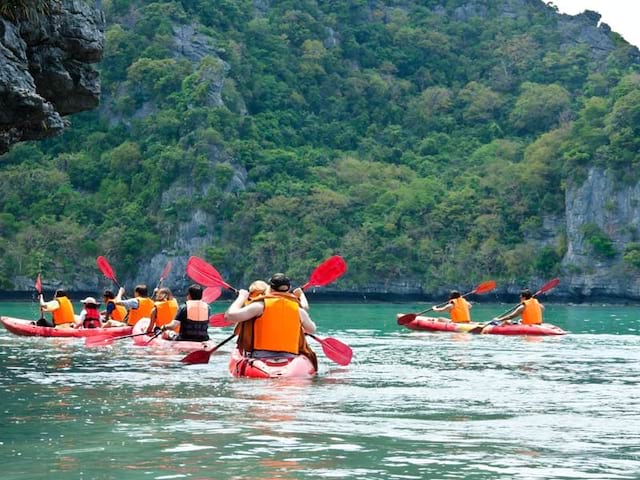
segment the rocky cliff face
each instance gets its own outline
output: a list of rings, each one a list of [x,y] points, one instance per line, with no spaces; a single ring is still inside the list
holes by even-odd
[[[640,274],[636,268],[625,263],[622,254],[629,242],[637,242],[640,235],[640,183],[632,186],[622,186],[616,183],[615,179],[602,170],[592,168],[583,184],[567,188],[565,199],[566,229],[568,248],[563,261],[563,290],[573,296],[640,298]],[[611,241],[615,253],[610,257],[599,256],[588,241],[585,229],[587,225],[597,226]]]
[[[5,153],[12,144],[21,141],[45,138],[60,133],[67,123],[63,116],[94,108],[98,105],[100,90],[99,75],[92,65],[101,59],[103,47],[104,16],[101,12],[81,0],[63,0],[52,3],[50,15],[39,15],[35,19],[14,22],[0,17],[0,154]]]

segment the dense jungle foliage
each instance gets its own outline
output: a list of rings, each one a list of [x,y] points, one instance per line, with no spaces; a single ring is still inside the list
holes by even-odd
[[[100,67],[104,92],[100,109],[71,118],[72,125],[63,136],[40,143],[20,144],[0,159],[0,287],[11,288],[15,275],[35,276],[36,271],[70,282],[78,275],[96,275],[95,256],[107,254],[122,276],[133,275],[155,253],[204,255],[232,284],[241,285],[275,270],[284,270],[303,279],[321,259],[338,252],[348,260],[349,274],[339,286],[364,289],[394,285],[453,286],[492,278],[513,281],[556,275],[567,244],[562,234],[545,228],[543,219],[563,217],[565,184],[583,179],[587,166],[599,165],[619,172],[620,181],[636,181],[640,165],[640,83],[636,50],[613,32],[606,54],[585,43],[568,40],[559,26],[557,11],[536,0],[356,0],[348,2],[335,0],[101,0],[107,19],[104,59]],[[207,239],[200,251],[186,251],[179,239],[188,234]],[[636,250],[627,253],[630,264],[639,265]],[[606,238],[594,242],[607,256]]]

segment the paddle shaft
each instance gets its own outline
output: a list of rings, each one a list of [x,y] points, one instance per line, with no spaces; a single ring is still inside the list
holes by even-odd
[[[145,335],[147,335],[147,332],[141,332],[143,333],[132,334],[124,336],[112,337],[103,337],[96,340],[96,337],[87,337],[85,344],[96,344],[102,343],[109,344],[113,342],[113,341],[130,338]]]
[[[41,277],[39,273],[38,275],[35,284],[35,288],[38,294],[38,298],[40,314],[40,319],[38,320],[43,320],[45,319],[44,312],[42,308],[42,304],[40,302],[42,294]]]

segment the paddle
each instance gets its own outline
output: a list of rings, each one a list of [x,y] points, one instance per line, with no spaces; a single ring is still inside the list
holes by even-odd
[[[487,293],[495,289],[496,285],[496,281],[490,280],[482,283],[475,287],[473,290],[462,295],[462,298],[466,297],[472,294],[482,294]],[[400,325],[405,325],[413,321],[418,316],[433,310],[434,306],[420,312],[406,314],[398,318],[397,323]],[[436,306],[440,308],[450,303],[448,301]]]
[[[536,292],[531,296],[534,298],[551,290],[555,288],[560,282],[559,278],[554,278],[546,283]],[[491,322],[488,322],[482,325],[479,325],[468,331],[468,333],[482,333],[484,328],[491,324]],[[524,303],[520,301],[520,303],[501,314],[494,318],[499,318],[504,316],[514,311]]]
[[[104,334],[87,337],[85,339],[85,346],[89,347],[106,346],[111,345],[114,341],[124,339],[130,338],[138,336],[147,335],[147,331],[141,333],[133,334],[122,336],[109,336],[108,334]]]
[[[237,293],[237,290],[224,281],[218,271],[211,265],[201,258],[192,255],[188,260],[186,268],[187,275],[194,281],[206,287],[224,287]]]
[[[149,345],[152,341],[163,333],[163,331],[164,330],[160,329],[159,330],[155,332],[151,338],[145,343],[145,345]]]
[[[106,278],[114,282],[117,287],[120,288],[120,284],[117,280],[113,269],[107,260],[104,256],[98,256],[96,260],[97,265],[100,270]]]
[[[316,267],[316,268],[312,273],[308,281],[301,287],[302,291],[311,286],[324,286],[340,277],[346,272],[347,268],[346,263],[342,257],[336,255],[331,257]]]
[[[202,300],[206,303],[212,303],[219,298],[222,292],[220,287],[206,287],[204,291],[203,290]]]
[[[172,267],[172,263],[170,259],[166,264],[162,272],[161,273],[159,280],[156,287],[155,287],[154,291],[159,289],[162,285],[164,280],[166,280],[167,277],[170,272]]]
[[[338,340],[330,337],[322,339],[313,334],[307,333],[305,334],[321,344],[323,351],[328,358],[338,364],[344,366],[348,365],[352,359],[353,353],[352,349],[349,346]]]
[[[319,264],[311,275],[308,281],[301,288],[303,289],[309,286],[324,286],[334,281],[342,275],[347,269],[346,263],[340,256],[333,256]],[[205,261],[197,257],[190,257],[187,263],[187,273],[192,279],[198,283],[209,286],[223,286],[232,290],[237,291],[223,280],[221,276],[216,269]],[[318,339],[323,346],[323,350],[329,359],[331,358],[327,351],[329,351],[337,358],[344,362],[348,354],[341,347],[336,345],[334,341],[327,339],[327,343],[323,343]],[[193,355],[189,354],[181,360],[184,363],[208,363],[208,357],[205,355],[214,351],[220,346],[216,346],[213,350],[209,351],[206,350],[198,351],[198,355]],[[210,321],[220,322],[224,321],[224,317],[221,319],[212,315]],[[327,350],[324,349],[326,344]]]
[[[39,297],[39,301],[42,294],[42,288],[41,275],[42,274],[38,273],[35,283],[35,289],[38,293]],[[44,321],[45,319],[44,314],[44,310],[43,312],[42,307],[40,307],[40,321]]]
[[[225,318],[225,314],[223,313],[219,313],[217,314],[212,314],[209,318],[209,326],[216,327],[224,327],[231,326],[235,325],[235,322],[227,321]]]
[[[210,350],[202,349],[204,350],[198,350],[191,352],[181,359],[181,363],[193,364],[197,364],[208,363],[210,358],[211,354],[230,341],[236,336],[234,333],[221,342],[215,346]]]

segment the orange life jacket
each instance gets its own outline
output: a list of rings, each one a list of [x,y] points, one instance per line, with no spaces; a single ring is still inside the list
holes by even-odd
[[[114,300],[112,299],[111,299],[107,301],[107,304],[112,303],[115,307],[112,311],[109,318],[118,321],[123,321],[126,316],[127,312],[126,308],[124,306],[115,304]]]
[[[263,298],[264,306],[264,313],[254,321],[253,330],[253,349],[258,350],[264,350],[299,354],[299,347],[301,331],[301,324],[299,314],[299,304],[293,296],[278,294],[271,294]]]
[[[524,309],[521,314],[522,318],[522,324],[542,324],[542,309],[538,301],[534,298],[530,298],[522,302],[524,305]]]
[[[151,312],[154,306],[153,300],[147,297],[137,297],[138,303],[138,309],[130,309],[129,314],[128,325],[134,326],[141,318],[146,318],[150,317]]]
[[[176,313],[178,309],[178,304],[175,298],[164,301],[156,301],[154,304],[156,309],[155,326],[161,327],[172,322],[175,317]]]
[[[470,322],[469,303],[463,298],[459,297],[450,300],[454,307],[450,310],[451,320],[456,323],[461,323]]]
[[[55,326],[68,323],[75,323],[75,316],[73,306],[71,302],[68,297],[58,297],[54,299],[59,303],[59,308],[51,312],[52,314],[53,322]]]

